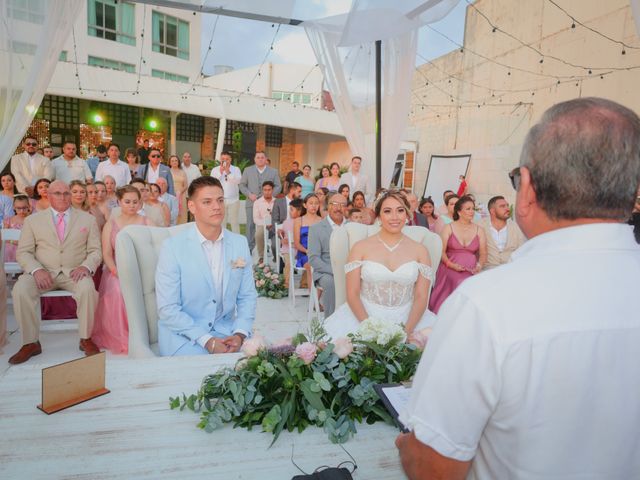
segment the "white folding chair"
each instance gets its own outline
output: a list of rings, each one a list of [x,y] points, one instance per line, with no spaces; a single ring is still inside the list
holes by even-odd
[[[305,296],[309,295],[309,290],[302,288],[296,288],[295,285],[297,282],[296,276],[301,276],[306,270],[302,267],[296,267],[296,251],[294,248],[293,236],[292,232],[288,231],[287,234],[289,258],[289,296],[291,300],[291,304],[295,309],[295,296]]]
[[[5,229],[3,228],[0,233],[1,237],[0,252],[0,256],[3,260],[4,264],[5,273],[12,276],[17,275],[22,273],[22,269],[18,263],[14,261],[10,262],[4,262],[5,254],[5,248],[6,242],[11,241],[19,241],[21,230],[17,229]]]
[[[313,314],[320,312],[317,291],[313,279],[313,268],[309,267],[309,272],[307,280],[308,284],[308,288],[296,288],[296,275],[301,276],[306,271],[304,267],[295,267],[295,252],[292,232],[287,232],[289,257],[290,257],[289,265],[290,270],[289,275],[289,295],[291,299],[291,304],[294,309],[295,307],[295,296],[309,296],[308,311],[308,320],[310,321]]]
[[[276,223],[274,228],[275,228],[275,238],[276,260],[276,270],[278,273],[280,269],[281,255],[281,239],[279,235],[279,232],[282,228],[282,224],[280,224]]]
[[[49,331],[72,330],[78,328],[77,319],[52,320],[47,320],[41,323],[41,331]],[[21,231],[17,229],[2,229],[0,234],[2,240],[0,243],[0,257],[4,260],[5,243],[8,241],[19,241]],[[4,262],[5,272],[8,275],[20,275],[23,271],[17,262]],[[71,292],[64,290],[53,290],[48,292],[41,294],[40,298],[47,298],[72,296]],[[12,303],[11,296],[7,302]],[[38,313],[41,313],[41,309],[38,309]]]

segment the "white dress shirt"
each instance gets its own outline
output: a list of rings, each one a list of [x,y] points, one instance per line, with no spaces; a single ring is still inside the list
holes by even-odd
[[[621,479],[640,478],[638,427],[640,420],[640,316],[637,310],[637,287],[640,283],[640,251],[629,225],[600,223],[559,229],[531,238],[512,255],[512,262],[464,280],[443,304],[438,314],[438,320],[414,378],[412,397],[400,420],[413,429],[417,439],[448,458],[472,462],[467,479]]]
[[[209,240],[204,237],[196,225],[196,231],[209,266],[215,292],[216,310],[216,318],[222,313],[223,287],[223,275],[224,253],[223,245],[224,229],[222,229],[218,238],[214,241]],[[207,334],[197,339],[198,344],[205,348],[206,343],[214,336]]]
[[[201,176],[201,174],[200,170],[197,166],[192,163],[187,167],[184,164],[182,168],[185,173],[187,177],[187,188],[191,183],[192,181]]]
[[[220,166],[215,167],[212,171],[210,175],[220,180],[223,187],[225,203],[230,204],[239,201],[239,186],[242,176],[241,170],[236,166],[232,165],[230,167],[230,172],[222,174]]]
[[[52,180],[60,180],[68,184],[73,180],[77,180],[84,183],[88,180],[93,180],[93,176],[89,167],[86,161],[76,156],[73,160],[68,160],[62,155],[52,161],[53,175]]]
[[[346,221],[344,218],[343,221],[341,224],[337,224],[333,221],[329,215],[327,215],[326,218],[328,222],[332,228],[332,230],[336,230],[335,229],[344,225]]]
[[[96,181],[104,181],[104,177],[108,175],[114,178],[116,183],[116,187],[118,188],[129,184],[131,180],[131,173],[128,164],[120,160],[113,164],[110,159],[99,163],[96,172]]]
[[[160,163],[155,170],[151,164],[148,165],[147,174],[147,179],[146,179],[148,183],[157,183],[157,181],[160,176]]]
[[[489,229],[493,239],[499,251],[502,252],[507,244],[508,237],[507,228],[507,224],[500,230],[496,229],[490,221],[489,223]]]

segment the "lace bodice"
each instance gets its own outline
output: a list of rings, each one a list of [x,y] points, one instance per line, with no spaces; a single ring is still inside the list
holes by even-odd
[[[345,274],[361,267],[361,298],[365,301],[388,307],[396,307],[401,306],[413,300],[415,285],[419,274],[431,282],[433,278],[433,271],[430,266],[414,261],[404,263],[395,270],[390,270],[383,264],[376,262],[366,260],[350,262],[345,265]]]

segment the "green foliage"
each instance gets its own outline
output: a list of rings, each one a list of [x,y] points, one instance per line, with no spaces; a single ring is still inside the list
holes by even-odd
[[[259,296],[276,299],[280,299],[287,296],[288,292],[284,282],[284,275],[276,273],[267,265],[262,263],[254,266],[254,279],[257,292]]]
[[[275,442],[283,430],[300,431],[311,425],[323,428],[331,442],[343,443],[356,433],[356,422],[373,423],[377,421],[393,422],[374,390],[374,384],[408,381],[415,372],[421,353],[414,345],[398,342],[382,345],[372,341],[365,342],[354,336],[353,341],[354,351],[342,360],[334,352],[334,344],[316,343],[320,348],[313,362],[307,365],[290,349],[284,354],[276,349],[259,351],[257,356],[242,360],[233,368],[225,368],[205,378],[199,391],[195,395],[170,398],[171,409],[189,409],[202,415],[198,427],[210,433],[228,423],[249,429],[255,426],[273,434]],[[312,339],[299,333],[294,340],[297,345]]]

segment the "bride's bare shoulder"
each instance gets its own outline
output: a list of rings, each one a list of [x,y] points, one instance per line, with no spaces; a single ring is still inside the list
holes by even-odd
[[[352,246],[352,250],[363,251],[370,247],[371,245],[375,243],[375,236],[372,236],[358,241]]]
[[[411,238],[405,235],[406,243],[407,248],[411,248],[413,252],[415,252],[417,258],[421,261],[426,258],[427,259],[429,258],[429,254],[427,248],[422,243],[418,242]]]

